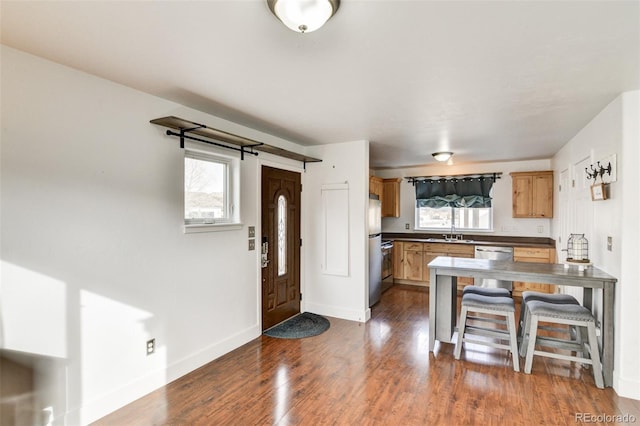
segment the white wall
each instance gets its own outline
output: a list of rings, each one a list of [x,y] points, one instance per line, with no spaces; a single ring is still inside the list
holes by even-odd
[[[163,135],[166,129],[150,124],[148,120],[169,115],[180,116],[289,149],[296,145],[259,132],[3,46],[2,51],[1,217],[0,346],[3,350],[23,351],[56,371],[39,371],[42,408],[51,403],[57,421],[75,425],[93,421],[260,335],[258,253],[247,251],[247,225],[259,226],[259,166],[265,159],[300,167],[300,163],[261,154],[260,160],[250,155],[241,165],[242,230],[191,234],[183,233],[183,154],[177,139]],[[145,341],[156,338],[156,354],[145,355]]]
[[[493,193],[494,231],[488,234],[493,235],[543,237],[549,237],[551,219],[512,219],[512,189],[510,172],[547,170],[551,169],[550,160],[534,160],[528,161],[451,165],[430,165],[418,167],[376,170],[375,175],[384,178],[419,176],[434,176],[479,173],[502,172],[502,178],[496,181],[493,187]],[[404,178],[401,182],[400,205],[400,218],[383,218],[382,224],[383,232],[414,232],[415,218],[415,187]],[[410,226],[409,230],[405,229],[406,223]]]
[[[568,235],[560,235],[565,228],[570,232],[584,232],[589,240],[589,254],[593,264],[619,279],[616,289],[614,390],[622,396],[640,399],[640,371],[637,367],[637,360],[640,356],[640,342],[635,325],[640,322],[640,313],[635,306],[640,298],[637,283],[637,242],[640,238],[637,217],[639,192],[638,151],[638,124],[640,91],[622,94],[605,108],[559,151],[552,160],[556,179],[562,170],[568,169],[572,180],[576,180],[576,187],[568,195],[571,201],[588,198],[588,188],[579,188],[585,175],[584,170],[574,166],[575,162],[588,157],[593,163],[612,154],[617,155],[617,181],[610,184],[610,199],[603,201],[587,202],[586,207],[580,211],[566,212],[556,211],[552,226],[554,238],[564,237],[565,242]],[[612,251],[607,250],[606,246],[609,235],[613,240]],[[561,222],[563,214],[568,216],[566,225]],[[559,193],[556,185],[554,197],[559,198]]]
[[[368,141],[349,142],[310,147],[307,152],[311,156],[322,158],[324,162],[307,165],[306,177],[303,189],[303,204],[308,207],[308,221],[305,230],[306,235],[303,246],[306,259],[305,286],[303,298],[304,309],[319,314],[363,322],[369,319],[370,315],[368,304],[368,252],[367,229],[365,221],[368,209],[368,171],[369,145]],[[322,233],[321,192],[322,185],[342,183],[346,182],[349,187],[349,272],[347,276],[330,275],[324,272],[322,264],[325,237]]]

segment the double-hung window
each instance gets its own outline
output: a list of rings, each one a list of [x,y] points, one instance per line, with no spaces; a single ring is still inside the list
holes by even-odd
[[[458,231],[491,231],[493,228],[492,222],[493,214],[492,207],[484,208],[462,208],[445,206],[436,208],[426,207],[416,207],[416,228],[420,230],[449,230],[453,228]]]
[[[231,158],[199,151],[185,150],[184,167],[184,225],[217,225],[230,224],[239,222],[237,213],[236,168],[237,160]]]
[[[416,200],[415,219],[416,229],[438,231],[444,230],[459,231],[493,231],[493,211],[491,197],[493,184],[498,177],[498,173],[479,175],[467,175],[452,177],[428,177],[414,178],[413,183],[416,190]]]

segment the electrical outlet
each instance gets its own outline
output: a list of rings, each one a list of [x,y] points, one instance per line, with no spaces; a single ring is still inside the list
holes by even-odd
[[[248,248],[249,251],[251,251],[255,250],[255,240],[253,239],[249,239]]]
[[[149,355],[153,354],[155,351],[155,338],[153,339],[151,339],[146,342],[146,354]]]
[[[544,226],[540,225],[538,226],[537,227],[537,232],[540,234],[544,232]]]
[[[248,237],[251,238],[255,238],[255,226],[249,226],[248,229]]]
[[[612,251],[612,238],[613,237],[609,236],[607,238],[607,249],[608,251]]]
[[[410,224],[408,223],[405,224],[405,229],[408,230],[410,229]]]

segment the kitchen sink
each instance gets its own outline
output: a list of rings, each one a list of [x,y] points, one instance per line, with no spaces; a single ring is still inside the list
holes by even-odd
[[[424,241],[428,242],[449,243],[471,243],[475,242],[474,240],[470,239],[462,239],[464,240],[456,239],[449,239],[439,238],[441,239],[435,238],[429,238]]]

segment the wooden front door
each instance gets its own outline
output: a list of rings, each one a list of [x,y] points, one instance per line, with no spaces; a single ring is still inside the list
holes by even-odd
[[[301,177],[299,173],[262,166],[262,236],[261,240],[262,258],[262,329],[265,330],[299,313],[300,307],[300,217]],[[266,260],[264,255],[266,250]]]

